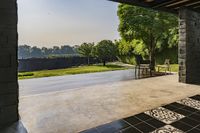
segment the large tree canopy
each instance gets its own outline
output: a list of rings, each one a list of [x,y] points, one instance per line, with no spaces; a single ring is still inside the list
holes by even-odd
[[[164,44],[164,45],[176,45],[173,43],[177,43],[177,36],[178,38],[177,31],[177,26],[178,24],[177,17],[171,14],[156,11],[143,8],[139,7],[122,4],[120,4],[118,8],[118,14],[120,22],[119,27],[119,31],[122,38],[126,41],[130,43],[134,40],[141,40],[145,46],[148,51],[149,58],[151,62],[151,66],[153,70],[155,66],[155,55],[156,49],[160,47]]]

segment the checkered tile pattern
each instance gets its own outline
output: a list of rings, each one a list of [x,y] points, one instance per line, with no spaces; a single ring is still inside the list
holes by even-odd
[[[178,129],[173,127],[174,126],[168,125],[165,126],[160,128],[155,130],[156,131],[151,132],[154,133],[184,133],[182,131]]]
[[[179,101],[178,102],[178,103],[188,106],[194,108],[198,110],[200,110],[200,101],[189,98],[185,98],[187,99],[183,99]]]
[[[182,115],[175,112],[169,110],[162,107],[158,107],[158,108],[150,110],[145,112],[145,114],[149,115],[154,118],[159,120],[167,124],[170,124],[181,119],[185,117],[185,116]]]
[[[126,118],[122,119],[103,125],[94,128],[81,132],[82,133],[200,133],[200,95],[197,95],[192,97],[183,99],[179,101],[160,107],[139,114]]]

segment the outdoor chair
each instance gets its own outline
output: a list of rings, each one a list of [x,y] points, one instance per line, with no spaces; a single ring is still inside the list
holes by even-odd
[[[164,69],[165,69],[165,73],[166,75],[168,70],[171,74],[170,60],[171,59],[165,59],[164,65],[157,65],[158,69],[158,71],[159,73],[161,68]]]
[[[145,73],[147,75],[149,69],[150,73],[151,76],[150,64],[150,60],[143,60],[143,59],[141,55],[137,55],[135,56],[136,58],[136,62],[135,71],[135,75],[136,77],[140,77],[140,73],[141,69],[142,71],[143,76]]]

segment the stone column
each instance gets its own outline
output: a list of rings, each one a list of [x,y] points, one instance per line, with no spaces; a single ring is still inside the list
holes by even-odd
[[[18,120],[18,90],[17,71],[17,45],[18,40],[17,29],[17,7],[16,0],[0,0],[0,128],[4,127]]]
[[[179,81],[184,83],[195,84],[200,84],[200,13],[184,8],[181,8],[179,12],[179,32],[180,36],[179,43]]]

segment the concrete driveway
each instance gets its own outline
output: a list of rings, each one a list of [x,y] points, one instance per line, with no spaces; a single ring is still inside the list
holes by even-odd
[[[51,92],[62,91],[71,89],[75,89],[88,86],[95,85],[99,85],[108,83],[112,83],[120,81],[133,80],[135,77],[133,68],[128,70],[112,71],[106,72],[92,73],[86,74],[70,75],[64,76],[52,77],[40,78],[23,80],[19,80],[20,96],[26,96],[38,94]]]
[[[178,75],[169,75],[171,76],[166,76],[136,80],[130,80],[113,82],[109,82],[101,84],[98,84],[71,89],[66,89],[59,91],[48,93],[43,93],[35,95],[24,96],[20,97],[19,111],[23,122],[29,133],[74,133],[97,126],[106,123],[123,118],[163,105],[191,96],[198,94],[200,94],[200,86],[193,85],[189,85],[178,83]],[[43,89],[41,88],[35,88],[38,89]]]

